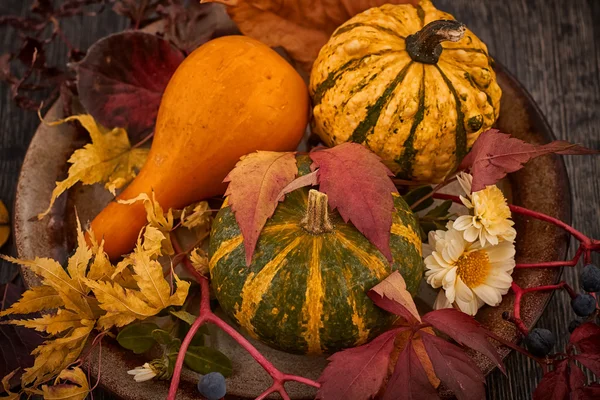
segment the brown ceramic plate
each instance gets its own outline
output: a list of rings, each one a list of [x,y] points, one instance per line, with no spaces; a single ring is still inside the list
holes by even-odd
[[[110,195],[100,187],[75,187],[57,203],[49,217],[40,221],[31,218],[46,208],[55,182],[65,177],[67,167],[66,160],[74,149],[81,146],[85,138],[78,137],[76,130],[67,125],[55,127],[40,125],[32,141],[24,161],[18,184],[15,209],[15,233],[18,255],[24,258],[51,257],[64,261],[70,249],[66,232],[71,231],[75,206],[83,221],[91,220],[110,199]],[[532,161],[525,168],[509,177],[508,182],[513,203],[545,213],[569,223],[571,215],[570,187],[562,159],[556,156],[545,156]],[[531,143],[547,143],[555,138],[540,111],[524,88],[502,66],[497,66],[498,81],[503,91],[500,119],[497,124],[498,129]],[[101,385],[124,399],[165,399],[169,383],[154,381],[136,384],[126,372],[148,360],[120,348],[114,341],[106,340],[103,347]],[[517,242],[517,262],[561,260],[566,256],[568,237],[562,230],[544,223],[516,216]],[[269,376],[238,346],[227,336],[215,331],[211,334],[210,342],[233,360],[234,375],[228,379],[228,393],[231,398],[254,398],[271,384]],[[326,364],[325,358],[291,355],[270,348],[251,340],[282,371],[316,379]],[[514,296],[509,293],[498,308],[483,308],[476,317],[497,334],[509,340],[517,341],[515,328],[501,318],[503,311],[511,310]],[[558,279],[561,271],[557,269],[532,269],[516,271],[513,278],[521,285],[528,286],[555,283]],[[522,316],[527,326],[533,326],[543,311],[551,294],[535,293],[524,298]],[[198,395],[195,386],[199,375],[185,370],[177,399],[197,399]],[[292,399],[314,398],[314,390],[291,382],[288,386]],[[486,375],[494,368],[486,357],[474,353],[473,357]],[[46,121],[60,118],[60,105],[55,105],[46,116]],[[28,285],[39,285],[39,280],[26,269],[23,274]],[[98,372],[97,355],[95,351],[91,361],[92,372],[96,377]],[[503,347],[503,355],[510,351]]]

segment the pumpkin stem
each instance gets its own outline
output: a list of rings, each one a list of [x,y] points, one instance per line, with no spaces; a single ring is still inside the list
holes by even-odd
[[[305,229],[309,232],[317,235],[333,231],[333,226],[329,218],[328,211],[328,196],[324,193],[311,189],[308,195],[308,203],[306,213],[300,224]]]
[[[406,49],[410,56],[414,61],[426,64],[437,64],[442,51],[441,41],[448,41],[456,42],[463,38],[466,29],[465,25],[455,20],[435,20],[424,26],[421,30],[406,38]]]

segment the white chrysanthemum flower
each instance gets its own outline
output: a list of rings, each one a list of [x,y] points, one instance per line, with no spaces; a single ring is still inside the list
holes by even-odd
[[[137,382],[142,382],[150,380],[157,376],[158,372],[154,367],[154,366],[146,362],[143,366],[139,366],[132,370],[127,371],[128,375],[133,375],[134,380]]]
[[[488,243],[483,246],[478,242],[472,243],[465,240],[462,232],[455,230],[452,221],[447,224],[448,231],[439,230],[429,233],[429,243],[433,251],[425,260],[427,283],[435,288],[443,288],[436,301],[435,308],[446,308],[455,302],[461,311],[473,316],[484,303],[495,307],[500,304],[503,295],[507,293],[512,281],[512,272],[515,266],[515,247],[510,241],[503,241],[496,245]]]
[[[473,242],[479,239],[482,247],[488,242],[494,245],[498,244],[501,239],[513,243],[517,234],[513,227],[514,223],[511,219],[511,213],[503,194],[497,186],[488,186],[484,189],[475,193],[471,193],[472,180],[474,178],[469,174],[462,172],[456,177],[467,197],[460,196],[461,200],[466,207],[472,210],[473,215],[466,215],[458,217],[453,225],[455,229],[463,232],[464,239],[469,242]]]

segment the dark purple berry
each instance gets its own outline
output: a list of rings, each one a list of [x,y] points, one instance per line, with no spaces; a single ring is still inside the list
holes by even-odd
[[[569,324],[568,329],[571,334],[575,329],[577,329],[582,323],[582,321],[577,319],[576,320],[572,320]]]
[[[589,294],[579,294],[571,300],[571,305],[574,311],[578,316],[582,317],[586,317],[590,315],[595,311],[596,307],[596,299]]]
[[[587,264],[583,269],[580,276],[582,286],[585,291],[592,293],[596,292],[600,292],[600,268],[593,264]]]
[[[221,373],[215,372],[211,372],[201,377],[197,385],[199,393],[203,396],[208,400],[218,400],[224,397],[226,393],[226,382],[224,377]]]
[[[550,331],[546,329],[536,328],[531,330],[525,339],[525,344],[528,350],[534,355],[538,357],[544,357],[548,355],[554,346],[556,341],[554,334]]]

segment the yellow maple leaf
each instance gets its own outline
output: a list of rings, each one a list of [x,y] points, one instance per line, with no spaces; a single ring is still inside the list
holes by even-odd
[[[21,326],[54,335],[72,328],[79,325],[82,319],[80,315],[71,311],[63,309],[59,309],[56,314],[46,314],[39,318],[24,320],[15,320],[10,323]]]
[[[62,337],[47,341],[33,350],[31,354],[35,356],[34,365],[30,368],[26,368],[21,380],[24,385],[34,382],[42,382],[55,375],[59,371],[64,369],[78,358],[94,326],[94,321],[86,320],[82,320],[80,326],[68,332],[68,334]]]
[[[15,370],[3,377],[1,382],[4,390],[7,394],[7,396],[4,396],[0,397],[0,400],[18,400],[20,396],[19,393],[14,393],[10,391],[10,381],[14,375],[15,375],[18,370],[19,369],[15,369]]]
[[[90,391],[86,375],[79,367],[72,369],[64,369],[58,376],[55,381],[53,386],[43,385],[42,389],[44,400],[84,400]],[[61,381],[71,382],[69,383],[61,382]]]
[[[64,306],[64,302],[53,287],[44,285],[31,288],[23,293],[21,298],[8,309],[0,312],[0,317],[11,314],[27,314],[56,308]]]
[[[127,288],[137,288],[137,285],[130,270],[113,266],[104,250],[104,241],[98,243],[93,232],[89,229],[88,233],[88,237],[94,257],[87,274],[87,278],[96,281],[114,281]]]
[[[207,275],[209,271],[209,266],[208,257],[205,251],[200,248],[194,248],[190,254],[190,261],[195,269],[202,275]]]
[[[91,115],[75,115],[59,121],[47,123],[51,126],[57,125],[72,121],[79,121],[90,135],[92,142],[77,150],[72,154],[68,161],[71,165],[68,171],[68,177],[64,180],[56,183],[56,186],[52,193],[50,204],[47,210],[39,214],[37,218],[41,219],[47,215],[58,196],[78,182],[87,185],[99,183],[104,183],[106,188],[114,194],[116,190],[122,187],[134,178],[147,159],[148,149],[144,148],[132,148],[126,131],[122,128],[116,128],[109,130],[96,123]]]
[[[139,201],[143,202],[146,211],[148,224],[146,230],[150,227],[156,228],[162,232],[164,236],[162,243],[162,255],[172,255],[174,252],[170,239],[170,233],[173,228],[173,212],[170,208],[166,214],[165,214],[160,204],[156,201],[155,194],[152,192],[152,200],[146,193],[142,193],[133,199],[125,200],[119,200],[119,203],[124,204],[132,204]]]

